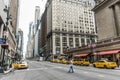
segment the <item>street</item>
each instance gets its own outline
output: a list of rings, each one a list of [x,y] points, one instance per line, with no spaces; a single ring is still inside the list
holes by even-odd
[[[11,72],[5,75],[2,75],[0,78],[0,80],[119,80],[120,78],[120,70],[119,68],[113,69],[105,69],[95,68],[91,66],[87,67],[89,66],[74,66],[75,72],[73,73],[68,73],[69,67],[69,65],[64,64],[60,64],[43,61],[43,62],[38,61],[40,62],[34,61],[28,61],[29,63],[29,67],[28,69],[24,69],[16,70],[13,72]]]

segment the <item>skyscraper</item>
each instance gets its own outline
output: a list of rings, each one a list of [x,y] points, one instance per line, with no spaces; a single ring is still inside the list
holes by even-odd
[[[92,42],[96,42],[97,40],[95,24],[94,19],[94,12],[91,11],[92,7],[93,7],[92,3],[88,2],[89,1],[75,0],[48,0],[46,5],[47,15],[46,14],[47,20],[47,43],[46,41],[47,47],[47,53],[54,54],[63,54],[63,50],[67,48],[72,48],[84,46],[89,44],[90,43],[90,39],[92,36]]]

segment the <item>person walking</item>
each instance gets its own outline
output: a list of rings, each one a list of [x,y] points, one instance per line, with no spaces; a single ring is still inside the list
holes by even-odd
[[[70,65],[68,73],[74,73],[73,62],[71,58],[70,60],[70,64],[69,62]]]

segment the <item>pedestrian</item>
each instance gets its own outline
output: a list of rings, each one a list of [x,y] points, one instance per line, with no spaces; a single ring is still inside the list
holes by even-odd
[[[69,63],[70,65],[68,73],[69,72],[70,73],[74,73],[73,62],[71,58]]]
[[[119,66],[119,59],[116,59],[116,62],[118,68]]]

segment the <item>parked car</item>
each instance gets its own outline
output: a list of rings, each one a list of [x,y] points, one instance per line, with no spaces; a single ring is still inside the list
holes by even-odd
[[[58,63],[59,63],[59,60],[57,59],[52,59],[51,62]]]
[[[74,65],[78,65],[89,66],[90,64],[91,63],[87,60],[83,59],[82,60],[74,61],[73,62]]]
[[[84,59],[82,60],[81,61],[81,65],[88,66],[90,65],[90,62],[88,60]]]
[[[106,60],[99,60],[101,61],[97,61],[93,63],[94,68],[95,67],[102,68],[112,68],[113,69],[117,67],[117,66],[116,62],[114,62]]]
[[[69,61],[64,59],[62,61],[63,64],[69,64]]]
[[[77,60],[73,60],[73,64],[76,65],[80,65],[81,63],[81,61]]]
[[[24,61],[23,62],[19,62],[13,63],[13,67],[16,69],[27,69],[28,67],[28,63]]]

